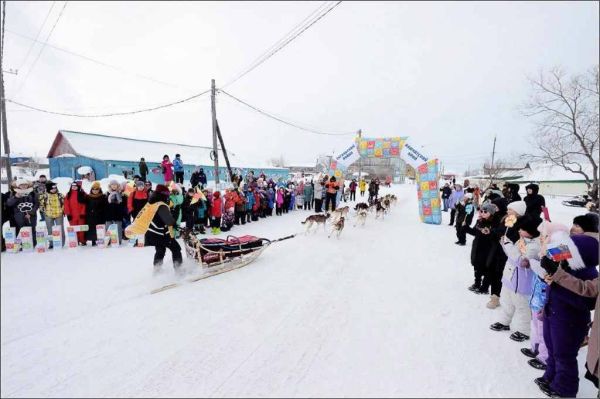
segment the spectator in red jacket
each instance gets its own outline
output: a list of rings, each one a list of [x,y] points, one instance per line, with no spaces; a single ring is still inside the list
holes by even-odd
[[[77,182],[73,182],[68,193],[66,195],[64,205],[64,212],[67,217],[69,224],[73,226],[78,225],[84,225],[86,218],[86,195],[79,184]],[[80,245],[86,245],[85,234],[84,232],[77,232],[77,238]]]
[[[131,193],[127,198],[127,202],[128,212],[134,221],[138,214],[148,201],[148,193],[146,189],[143,181],[138,181],[136,184],[136,190]]]
[[[220,229],[222,213],[222,200],[220,197],[220,192],[216,191],[213,195],[212,205],[210,209],[210,221],[213,234],[220,234]]]

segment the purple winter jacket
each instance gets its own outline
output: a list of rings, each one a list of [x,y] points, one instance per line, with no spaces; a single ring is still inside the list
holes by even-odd
[[[505,267],[502,280],[503,286],[516,293],[527,296],[531,296],[533,279],[535,275],[534,271],[529,267],[521,267],[521,260],[528,258],[534,258],[539,252],[539,239],[524,239],[527,246],[527,255],[522,255],[518,247],[517,242],[513,244],[510,240],[502,241],[502,247],[508,258]]]
[[[545,313],[553,317],[567,321],[571,321],[590,322],[590,313],[595,307],[595,298],[589,298],[578,295],[557,284],[551,284],[547,293],[547,302],[545,308]],[[584,258],[585,266],[575,270],[568,268],[564,271],[583,281],[592,280],[598,277],[598,271],[596,267],[598,264],[598,241],[588,236],[579,235],[570,237],[578,245],[579,251]]]

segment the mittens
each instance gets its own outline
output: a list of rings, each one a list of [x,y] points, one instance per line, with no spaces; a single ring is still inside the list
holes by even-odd
[[[547,273],[551,275],[555,273],[558,269],[559,263],[551,259],[546,256],[543,256],[541,260],[540,265]]]

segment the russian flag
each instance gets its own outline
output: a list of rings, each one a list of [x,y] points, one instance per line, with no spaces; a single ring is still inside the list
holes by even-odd
[[[556,262],[569,259],[573,257],[572,256],[571,253],[567,245],[560,245],[560,246],[553,248],[549,248],[547,251],[547,256],[554,260]]]

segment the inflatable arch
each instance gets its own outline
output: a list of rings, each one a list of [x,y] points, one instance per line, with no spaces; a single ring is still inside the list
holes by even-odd
[[[339,178],[349,166],[361,158],[392,158],[399,157],[414,168],[416,172],[416,181],[419,206],[419,214],[422,222],[430,224],[441,224],[442,220],[441,213],[441,203],[439,193],[439,160],[425,155],[409,142],[406,137],[374,138],[358,138],[337,155],[333,157],[329,166],[329,174]]]

